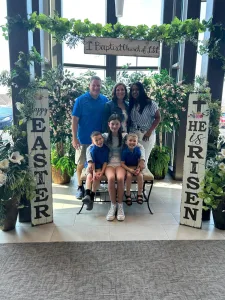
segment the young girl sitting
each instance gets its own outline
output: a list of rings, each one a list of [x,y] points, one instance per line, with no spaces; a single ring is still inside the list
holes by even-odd
[[[143,204],[143,197],[142,193],[143,187],[143,174],[141,173],[142,169],[139,164],[140,162],[141,154],[140,147],[137,146],[138,142],[138,136],[135,134],[128,134],[127,136],[126,145],[122,152],[121,161],[121,166],[127,171],[126,174],[126,202],[128,206],[132,205],[131,194],[130,192],[132,179],[132,178],[134,174],[137,178],[138,188],[137,203],[139,204]]]

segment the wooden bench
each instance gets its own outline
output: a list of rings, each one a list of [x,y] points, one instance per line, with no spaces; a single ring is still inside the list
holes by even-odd
[[[143,202],[146,202],[150,213],[153,214],[150,207],[149,200],[153,186],[154,176],[148,169],[144,169],[146,170],[143,170],[143,198],[144,196]],[[98,191],[97,195],[100,192],[100,197],[95,196],[94,203],[103,202],[111,202],[111,201],[107,199],[108,191],[109,190],[98,190]],[[85,190],[86,178],[86,171],[84,168],[82,171],[81,177],[82,185],[84,189],[82,190]],[[132,203],[137,202],[136,200],[137,194],[137,190],[131,190],[131,195]],[[104,175],[100,183],[103,184],[108,184],[107,177]],[[132,183],[132,184],[136,184],[137,180],[136,176],[133,176]],[[148,192],[146,190],[146,184],[150,184],[150,188]],[[80,214],[84,206],[83,202],[82,205],[78,213],[76,214]],[[101,196],[104,195],[104,200]],[[125,202],[125,199],[122,201]],[[84,193],[83,196],[84,198]]]

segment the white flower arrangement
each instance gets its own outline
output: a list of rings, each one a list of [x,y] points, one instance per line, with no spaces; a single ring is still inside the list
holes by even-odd
[[[7,177],[7,171],[9,167],[9,162],[11,162],[15,164],[21,164],[21,161],[25,158],[17,151],[15,152],[13,152],[8,159],[4,159],[1,161],[0,162],[0,187],[1,187],[6,183]]]
[[[225,156],[225,149],[221,149],[221,154],[224,159]]]
[[[225,172],[225,164],[223,162],[219,164],[219,169],[224,172]]]
[[[7,175],[0,170],[0,187],[4,185],[6,181],[7,177]]]
[[[16,107],[18,111],[19,111],[23,110],[24,106],[24,104],[20,102],[16,102]]]
[[[220,203],[225,202],[225,167],[225,138],[221,136],[218,139],[217,150],[215,154],[215,158],[211,158],[207,161],[206,168],[206,172],[203,180],[201,183],[202,190],[198,194],[199,197],[203,199],[205,204],[203,207],[205,210],[211,207],[216,210]]]
[[[21,161],[25,158],[17,151],[15,152],[13,152],[9,158],[9,160],[13,163],[21,164]]]
[[[3,170],[8,168],[9,166],[9,160],[7,159],[3,159],[5,160],[0,161],[0,169],[4,169]]]

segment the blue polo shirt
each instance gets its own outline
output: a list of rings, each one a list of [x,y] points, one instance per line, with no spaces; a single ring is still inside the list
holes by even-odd
[[[139,158],[140,160],[141,154],[140,147],[136,146],[132,152],[126,145],[126,148],[122,150],[121,161],[125,162],[125,165],[128,166],[137,166],[138,164]]]
[[[77,98],[75,101],[73,109],[72,116],[75,116],[79,118],[78,127],[78,131],[77,136],[81,144],[91,144],[91,140],[90,136],[93,131],[100,131],[101,133],[103,116],[105,104],[108,100],[106,97],[100,94],[97,99],[92,98],[89,92],[86,92],[86,93]]]
[[[98,147],[95,145],[92,146],[90,150],[90,151],[92,158],[92,159],[95,164],[95,169],[101,169],[104,163],[107,162],[108,164],[109,154],[109,149],[105,144],[101,147]]]

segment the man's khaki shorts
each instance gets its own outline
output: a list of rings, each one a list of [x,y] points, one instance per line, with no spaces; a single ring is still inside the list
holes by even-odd
[[[86,151],[89,145],[90,146],[89,144],[88,144],[82,144],[78,150],[76,150],[75,155],[75,164],[82,164],[84,165],[86,161]]]

